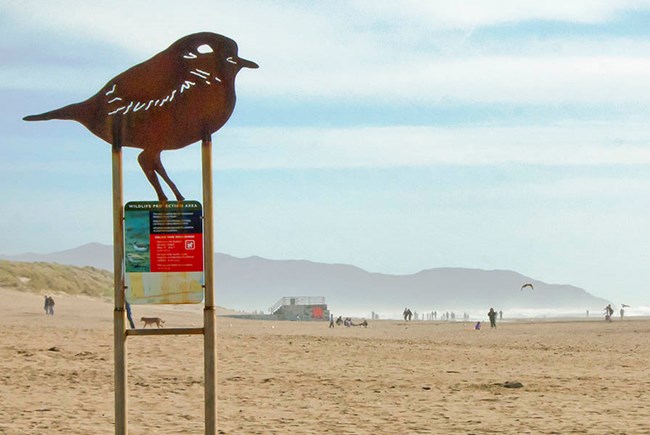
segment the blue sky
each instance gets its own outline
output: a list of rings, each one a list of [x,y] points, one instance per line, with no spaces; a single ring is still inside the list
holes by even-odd
[[[650,282],[650,130],[648,119],[650,104],[650,1],[445,1],[217,2],[147,2],[23,1],[4,0],[0,6],[0,190],[4,199],[0,205],[0,253],[59,251],[92,241],[111,244],[110,147],[73,122],[24,123],[20,118],[88,98],[119,73],[161,51],[181,36],[199,31],[217,32],[237,40],[241,55],[260,64],[259,70],[243,70],[237,78],[238,107],[227,125],[214,135],[217,250],[234,255],[356,264],[369,271],[407,274],[427,268],[449,266],[514,270],[543,281],[576,285],[619,304],[650,305],[644,282]],[[162,154],[166,168],[187,198],[200,199],[200,149],[195,145]],[[125,199],[150,200],[156,196],[136,163],[137,150],[125,150]]]

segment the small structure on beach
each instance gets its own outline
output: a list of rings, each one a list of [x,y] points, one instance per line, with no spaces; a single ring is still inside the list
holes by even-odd
[[[309,321],[314,320],[329,320],[329,311],[324,297],[318,296],[291,296],[284,297],[277,301],[273,306],[268,309],[270,313],[280,320],[305,320]]]

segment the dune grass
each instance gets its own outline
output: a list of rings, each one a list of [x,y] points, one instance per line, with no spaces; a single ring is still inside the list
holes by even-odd
[[[61,293],[72,295],[84,295],[96,297],[112,297],[113,291],[113,276],[111,272],[89,266],[81,267],[39,262],[19,262],[0,260],[0,286],[15,289],[44,294]]]

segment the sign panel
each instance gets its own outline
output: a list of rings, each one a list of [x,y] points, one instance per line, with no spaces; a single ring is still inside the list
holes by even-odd
[[[127,203],[124,210],[125,222],[125,270],[126,300],[132,304],[174,304],[201,303],[203,299],[203,263],[202,208],[198,201],[167,202],[141,201]]]

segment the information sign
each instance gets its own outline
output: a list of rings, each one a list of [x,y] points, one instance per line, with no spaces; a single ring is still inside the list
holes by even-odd
[[[142,201],[126,203],[124,211],[125,221],[125,270],[126,300],[132,304],[173,304],[200,303],[203,299],[203,258],[202,207],[198,201],[169,201],[165,202]]]

